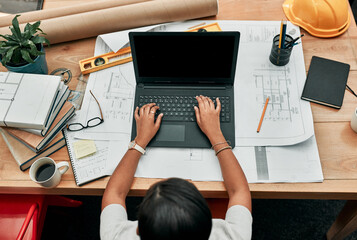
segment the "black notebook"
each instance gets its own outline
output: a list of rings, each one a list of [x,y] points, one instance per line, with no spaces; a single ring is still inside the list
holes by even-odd
[[[346,87],[350,66],[351,65],[331,60],[314,56],[313,55],[304,88],[302,94],[301,99],[306,100],[334,108],[340,109],[342,105]]]

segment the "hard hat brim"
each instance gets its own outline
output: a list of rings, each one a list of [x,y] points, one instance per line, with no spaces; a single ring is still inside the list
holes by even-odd
[[[295,16],[292,10],[292,7],[294,0],[286,0],[283,4],[282,6],[286,16],[289,20],[291,22],[294,24],[299,26],[306,30],[307,32],[314,36],[324,38],[329,38],[338,36],[342,34],[348,29],[350,25],[351,19],[350,13],[348,12],[347,20],[345,24],[341,27],[336,29],[327,29],[329,30],[324,29],[316,28],[307,23],[303,21],[299,18]]]

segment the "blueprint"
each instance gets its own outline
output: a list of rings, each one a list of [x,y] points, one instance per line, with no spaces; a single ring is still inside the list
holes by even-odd
[[[131,130],[133,116],[135,83],[133,76],[132,64],[124,64],[116,67],[115,71],[102,71],[90,74],[85,95],[83,102],[80,121],[82,124],[87,122],[91,118],[100,116],[99,108],[96,102],[89,92],[90,89],[96,97],[102,109],[104,121],[102,124],[93,128],[88,128],[81,131],[76,134],[76,138],[81,138],[103,140],[119,140],[126,139],[126,135],[129,135]]]
[[[297,145],[280,147],[235,147],[233,151],[244,172],[249,183],[288,182],[323,182],[323,177],[315,136]],[[218,160],[213,150],[207,149],[180,149],[170,148],[165,150],[158,148],[149,148],[147,152],[141,159],[135,175],[136,177],[157,178],[179,177],[196,181],[221,181],[223,180]]]
[[[254,22],[244,22],[239,24],[236,28],[240,30],[241,35],[235,84],[235,116],[236,144],[239,146],[274,146],[291,145],[304,141],[314,135],[312,114],[309,102],[300,99],[301,94],[306,77],[302,47],[301,43],[294,47],[289,63],[284,66],[276,66],[269,62],[269,56],[273,37],[279,33],[279,24],[276,22],[265,22],[258,27]],[[256,131],[265,102],[268,97],[270,98],[260,133]],[[289,23],[287,28],[288,33],[294,38],[300,35],[299,28]],[[233,21],[228,25],[236,25]]]
[[[310,104],[299,99],[305,79],[305,71],[301,43],[294,47],[290,63],[283,67],[273,66],[268,59],[271,46],[271,39],[276,35],[280,25],[279,21],[218,21],[223,30],[237,30],[241,32],[241,38],[235,84],[236,146],[233,150],[250,183],[271,182],[323,182],[323,176],[315,137],[313,131],[313,123]],[[106,173],[111,174],[125,153],[130,140],[135,82],[134,72],[132,63],[127,63],[90,74],[82,109],[87,109],[81,114],[83,122],[94,116],[99,116],[98,107],[88,92],[91,88],[102,106],[105,122],[101,126],[75,134],[77,138],[83,138],[99,140],[108,140],[108,152],[106,164]],[[136,177],[158,178],[177,177],[199,181],[223,181],[218,160],[211,149],[148,148],[146,154],[142,156],[135,174]],[[127,31],[110,34],[103,38],[99,36],[96,43],[95,56],[120,48],[128,42]],[[186,21],[188,22],[173,23],[155,29],[170,31],[183,31],[190,27],[198,24],[203,21]],[[270,99],[261,131],[258,135],[256,131],[263,106],[267,95]],[[299,28],[289,24],[287,33],[295,37],[300,35]],[[151,30],[153,26],[144,29],[144,31]],[[211,21],[205,21],[207,25]]]
[[[290,61],[286,66],[280,67],[270,64],[269,57],[273,37],[279,33],[280,22],[274,21],[259,22],[255,21],[218,21],[223,31],[237,31],[241,33],[235,81],[235,120],[236,146],[279,146],[295,144],[306,140],[314,134],[311,108],[309,102],[300,99],[301,94],[306,78],[302,44],[296,45],[293,50]],[[134,29],[120,32],[98,36],[95,55],[110,51],[110,49],[118,49],[126,44],[128,40],[128,33]],[[187,21],[156,26],[152,26],[136,29],[134,31],[184,31],[190,27],[202,21]],[[260,133],[256,132],[264,104],[267,97],[270,99]],[[294,38],[300,35],[300,29],[288,22],[287,33]],[[113,67],[93,74],[101,75],[100,79],[106,76],[103,72],[118,71],[118,67]],[[134,78],[133,69],[126,71],[127,78]],[[117,136],[109,139],[120,140]],[[127,69],[133,63],[128,63]],[[211,21],[206,21],[207,25]]]

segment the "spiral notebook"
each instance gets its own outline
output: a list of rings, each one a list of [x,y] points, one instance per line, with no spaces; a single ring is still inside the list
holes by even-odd
[[[109,141],[95,141],[96,147],[96,152],[88,156],[79,159],[76,157],[74,145],[76,142],[81,140],[75,138],[75,132],[71,132],[66,129],[63,131],[65,138],[72,168],[75,180],[78,186],[85,184],[97,179],[107,176],[111,174],[109,171],[110,167],[110,163],[108,159],[108,155]]]

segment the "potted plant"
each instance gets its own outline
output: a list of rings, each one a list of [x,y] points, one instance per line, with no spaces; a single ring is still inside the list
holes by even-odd
[[[46,34],[39,28],[40,22],[39,20],[33,24],[27,23],[25,27],[23,32],[21,32],[17,18],[21,15],[16,15],[12,21],[12,26],[9,27],[12,34],[0,35],[4,40],[0,41],[0,56],[1,62],[8,70],[13,72],[30,73],[47,74],[48,72],[47,64],[44,50],[43,43],[49,44],[49,41],[44,37],[39,34]]]

